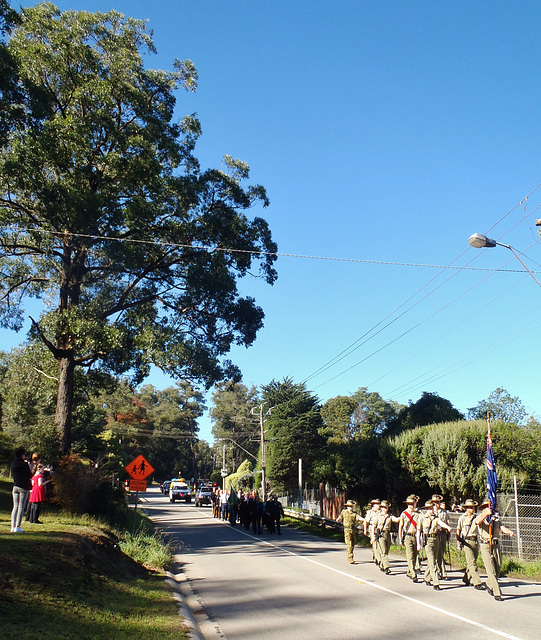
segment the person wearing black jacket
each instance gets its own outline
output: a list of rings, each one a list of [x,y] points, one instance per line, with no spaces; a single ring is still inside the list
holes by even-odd
[[[14,484],[12,492],[13,500],[13,507],[11,515],[11,532],[15,533],[24,531],[21,527],[22,520],[30,491],[32,487],[32,481],[31,483],[32,473],[30,467],[24,459],[25,452],[25,448],[18,448],[15,453],[16,459],[11,465],[11,474],[13,478]]]

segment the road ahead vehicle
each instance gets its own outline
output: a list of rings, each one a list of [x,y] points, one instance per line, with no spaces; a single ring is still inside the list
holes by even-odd
[[[170,483],[171,485],[171,480],[166,480],[160,485],[161,493],[165,495],[169,493]]]
[[[184,480],[173,479],[170,484],[169,493],[170,502],[174,502],[177,500],[183,500],[187,503],[190,503],[192,498],[191,491],[189,487]]]
[[[196,493],[195,500],[195,506],[199,507],[203,505],[211,505],[212,485],[201,485]]]

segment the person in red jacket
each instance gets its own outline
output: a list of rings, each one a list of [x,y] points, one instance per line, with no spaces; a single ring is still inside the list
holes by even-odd
[[[41,508],[41,504],[46,500],[45,485],[51,481],[44,478],[44,467],[42,464],[38,464],[35,475],[32,478],[32,489],[30,493],[29,504],[30,502],[29,518],[29,522],[36,524],[43,524],[39,520],[39,516]]]

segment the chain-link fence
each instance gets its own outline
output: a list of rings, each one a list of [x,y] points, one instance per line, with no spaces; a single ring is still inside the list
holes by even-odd
[[[502,540],[504,552],[522,559],[529,560],[541,559],[541,494],[520,494],[516,493],[498,496],[498,505],[505,525],[514,531],[516,537],[510,538],[504,535]]]

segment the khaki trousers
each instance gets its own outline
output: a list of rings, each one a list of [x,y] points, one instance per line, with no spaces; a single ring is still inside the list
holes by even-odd
[[[495,540],[492,545],[492,554],[489,543],[480,543],[480,550],[487,574],[487,586],[492,591],[495,596],[501,596],[501,591],[498,582],[498,578],[500,573],[502,557],[499,541]]]
[[[437,568],[437,553],[439,544],[437,538],[427,538],[426,549],[427,561],[428,565],[425,572],[424,577],[425,582],[432,582],[432,586],[439,586],[439,582]]]
[[[412,535],[404,535],[404,542],[406,557],[408,565],[408,570],[407,575],[411,578],[415,578],[416,576],[417,549],[417,545],[416,536]]]
[[[476,563],[479,551],[478,543],[474,540],[465,540],[463,548],[467,565],[464,574],[465,578],[473,582],[474,587],[482,583],[481,581]]]

